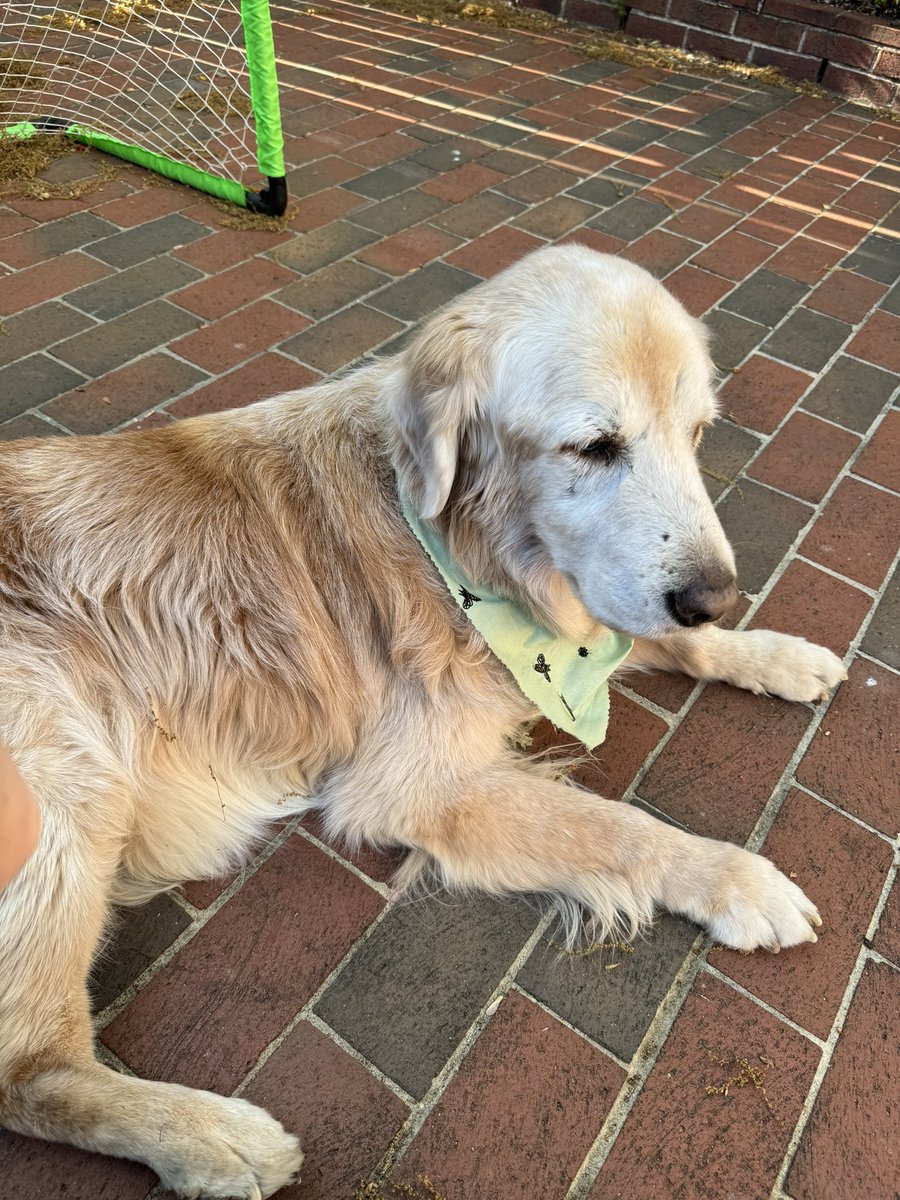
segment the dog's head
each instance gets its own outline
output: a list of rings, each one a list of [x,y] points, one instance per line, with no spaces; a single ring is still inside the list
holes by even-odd
[[[386,385],[395,433],[395,458],[402,485],[424,518],[437,521],[474,579],[525,594],[544,618],[564,629],[573,630],[572,606],[607,626],[638,636],[656,637],[721,617],[735,598],[733,555],[702,482],[695,454],[704,428],[715,417],[714,372],[703,327],[646,271],[620,259],[571,246],[542,249],[455,301],[432,318],[390,370]]]

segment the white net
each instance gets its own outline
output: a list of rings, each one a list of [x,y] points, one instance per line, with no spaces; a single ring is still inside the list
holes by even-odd
[[[39,130],[78,125],[236,181],[254,176],[256,152],[239,4],[209,0],[64,0],[57,4],[14,0],[0,4],[0,131],[22,122],[34,124]]]

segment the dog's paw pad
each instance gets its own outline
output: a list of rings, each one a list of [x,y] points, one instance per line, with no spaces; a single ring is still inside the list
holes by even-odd
[[[746,952],[761,948],[778,954],[781,949],[806,943],[815,943],[818,939],[814,929],[822,924],[818,911],[802,890],[765,858],[742,851],[737,851],[725,885],[726,897],[706,920],[707,927],[716,941],[735,949]]]
[[[841,660],[830,650],[801,638],[769,631],[760,630],[747,632],[744,637],[755,642],[755,661],[749,670],[748,678],[737,681],[739,685],[758,693],[767,693],[790,701],[815,702],[827,699],[833,688],[848,677]]]
[[[166,1169],[157,1168],[164,1183],[179,1195],[192,1200],[265,1200],[283,1187],[297,1180],[303,1156],[298,1141],[264,1110],[242,1100],[203,1093],[189,1132],[179,1136],[177,1148],[172,1146]]]

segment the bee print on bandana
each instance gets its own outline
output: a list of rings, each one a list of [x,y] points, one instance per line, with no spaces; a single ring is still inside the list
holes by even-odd
[[[543,653],[539,653],[533,667],[534,671],[544,676],[548,683],[551,682],[550,675],[551,666],[546,661]]]
[[[462,607],[464,611],[469,609],[476,603],[481,601],[481,598],[468,591],[465,587],[460,586],[459,593],[463,600]]]

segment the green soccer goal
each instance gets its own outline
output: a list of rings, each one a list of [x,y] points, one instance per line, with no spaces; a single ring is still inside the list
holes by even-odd
[[[285,212],[287,197],[274,40],[268,0],[83,0],[47,4],[29,0],[12,0],[0,8],[0,138],[29,138],[56,132],[253,211],[278,216]]]

